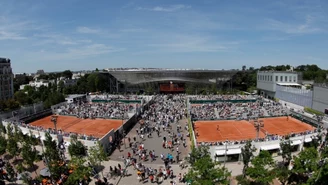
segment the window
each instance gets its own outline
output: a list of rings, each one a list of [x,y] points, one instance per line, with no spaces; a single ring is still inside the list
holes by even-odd
[[[294,82],[296,82],[296,76],[294,76],[293,79]]]
[[[289,77],[285,76],[285,82],[288,82],[288,78]]]
[[[292,76],[289,76],[289,82],[292,82]]]
[[[276,77],[275,81],[278,82],[278,76],[274,76]]]
[[[283,76],[280,76],[280,82],[283,82]]]
[[[260,75],[258,75],[258,80],[260,80]]]
[[[273,81],[273,77],[271,75],[270,77],[270,81],[272,82]]]
[[[265,76],[265,81],[267,81],[267,76]]]

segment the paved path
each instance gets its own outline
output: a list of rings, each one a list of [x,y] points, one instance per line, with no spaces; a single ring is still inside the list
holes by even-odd
[[[155,152],[156,156],[160,156],[160,154],[166,155],[169,153],[173,155],[174,159],[177,154],[176,149],[178,146],[180,154],[179,156],[181,160],[182,159],[185,158],[190,151],[190,139],[187,137],[183,137],[186,139],[187,147],[183,147],[181,139],[179,145],[175,145],[172,151],[168,149],[166,149],[162,147],[163,137],[169,138],[168,133],[167,131],[163,131],[163,129],[161,129],[160,136],[158,136],[156,132],[153,132],[151,138],[147,138],[146,134],[143,141],[137,134],[136,131],[137,127],[140,131],[138,122],[135,127],[128,133],[127,138],[129,137],[133,142],[133,137],[137,137],[137,144],[143,143],[145,148],[147,151],[151,150],[155,150]],[[130,152],[132,155],[132,148],[129,147],[128,139],[125,139],[125,146],[124,143],[121,147],[121,151],[120,152],[117,148],[110,157],[113,160],[122,160],[122,156],[127,157],[127,153]],[[180,126],[181,124],[182,129],[181,133],[185,136],[186,136],[188,132],[185,128],[187,121],[186,119],[183,119],[179,121]],[[152,162],[150,160],[146,161],[143,162],[146,164],[162,164],[162,162],[160,158],[156,158],[156,160]],[[177,134],[177,124],[175,123],[171,123],[172,127],[172,131],[176,134]]]

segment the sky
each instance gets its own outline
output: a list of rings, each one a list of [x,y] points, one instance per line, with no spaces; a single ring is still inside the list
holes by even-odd
[[[254,67],[288,64],[294,66],[305,64],[315,64],[324,69],[328,69],[327,59],[328,55],[328,1],[322,0],[204,0],[187,0],[183,1],[173,0],[133,0],[129,1],[101,0],[94,1],[86,0],[35,0],[31,1],[11,0],[0,0],[0,57],[11,58],[13,73],[34,72],[41,68],[47,72],[68,70],[88,70],[93,69],[137,67],[205,69],[241,69],[243,65]]]

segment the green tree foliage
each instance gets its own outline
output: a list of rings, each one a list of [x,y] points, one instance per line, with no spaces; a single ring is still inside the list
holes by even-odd
[[[44,155],[43,155],[51,173],[53,179],[59,179],[62,173],[65,169],[65,166],[60,165],[62,161],[62,158],[61,160],[59,149],[55,140],[53,140],[53,139],[49,133],[46,133],[44,143],[44,149],[45,147]]]
[[[5,166],[7,174],[8,179],[10,182],[15,181],[15,178],[16,174],[14,169],[12,165],[8,162],[7,162]]]
[[[284,140],[280,142],[281,153],[283,160],[284,164],[285,162],[287,166],[289,165],[292,158],[292,152],[293,146],[291,145],[291,141],[289,138],[289,137]]]
[[[38,152],[34,146],[33,148],[33,146],[27,139],[27,142],[24,142],[22,145],[21,151],[21,155],[24,160],[24,163],[30,167],[34,167],[34,162],[37,162],[38,160]],[[36,174],[36,171],[35,172]]]
[[[63,79],[62,81],[61,79],[58,83],[57,87],[59,92],[62,93],[63,93],[65,86]]]
[[[21,104],[19,105],[24,105],[33,103],[33,100],[28,96],[26,92],[22,91],[16,91],[14,95],[15,100],[19,102]]]
[[[93,73],[92,73],[87,76],[87,83],[88,91],[91,92],[105,91],[108,90],[107,84],[107,80],[105,75],[101,73],[97,72]]]
[[[68,78],[66,79],[71,79],[73,75],[73,74],[70,70],[66,70],[61,73],[61,77]]]
[[[49,133],[46,133],[44,143],[45,150],[44,152],[44,156],[46,156],[48,162],[52,162],[57,163],[62,160],[61,159],[59,149],[55,140],[53,140],[53,139]]]
[[[213,161],[210,155],[210,153],[207,146],[201,146],[192,150],[191,155],[192,157],[188,159],[191,163],[191,167],[188,172],[186,176],[186,178],[192,182],[192,184],[199,185],[228,184],[230,183],[229,178],[231,175],[226,168],[221,166],[217,163]]]
[[[318,165],[319,157],[318,152],[315,148],[311,147],[312,148],[307,148],[304,150],[300,152],[298,156],[294,156],[294,164],[292,172],[296,175],[296,178],[291,179],[290,182],[294,182],[299,184],[301,183],[305,183],[311,175],[314,172],[318,170]]]
[[[100,165],[102,161],[106,161],[107,159],[107,155],[101,143],[99,142],[97,142],[97,145],[92,147],[88,150],[88,159],[91,165],[96,167]]]
[[[9,125],[8,123],[7,128],[7,134],[8,138],[7,147],[7,152],[16,159],[16,158],[19,154],[20,153],[20,149],[17,142],[17,137],[15,137],[15,133],[13,132],[13,128],[10,123]]]
[[[68,148],[68,149],[70,156],[81,157],[86,156],[86,149],[82,142],[77,139],[77,136],[73,135],[72,137],[71,135],[71,143]]]
[[[274,170],[275,170],[276,177],[277,177],[282,184],[283,185],[285,185],[288,181],[289,178],[291,174],[291,172],[288,168],[288,167],[283,164],[277,164]]]
[[[210,155],[210,153],[207,147],[205,147],[201,146],[203,147],[199,147],[195,148],[197,147],[192,148],[192,150],[188,158],[187,156],[186,159],[191,165],[195,165],[193,164],[199,159],[206,155]]]
[[[20,149],[17,142],[14,138],[15,137],[10,137],[8,138],[7,149],[8,153],[12,156],[16,158],[19,154],[20,153]]]
[[[249,164],[252,159],[254,155],[253,153],[255,150],[255,149],[252,145],[251,140],[248,140],[245,145],[241,148],[242,154],[241,152],[244,166],[243,167],[243,174],[245,178],[247,168],[249,167]]]
[[[85,165],[86,161],[86,159],[85,158],[77,157],[72,157],[71,161],[69,162],[68,166],[73,169],[73,173],[69,175],[69,176],[66,182],[65,181],[65,185],[74,185],[78,184],[78,182],[82,180],[83,182],[84,180],[85,184],[88,184],[90,176],[91,176],[91,167]]]
[[[6,153],[7,144],[7,140],[4,136],[0,135],[0,155],[2,155]]]
[[[248,167],[246,171],[247,176],[248,176],[256,183],[260,184],[267,185],[271,183],[275,177],[275,174],[273,169],[272,168],[274,165],[274,161],[271,155],[268,151],[261,151],[259,155],[253,158],[251,162],[252,166]]]

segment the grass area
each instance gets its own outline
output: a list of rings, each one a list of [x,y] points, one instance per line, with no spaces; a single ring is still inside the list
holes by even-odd
[[[190,117],[188,119],[188,124],[189,132],[191,143],[191,148],[192,150],[195,146],[194,143],[195,143],[193,135],[193,129]]]
[[[319,111],[309,108],[310,107],[305,107],[304,110],[306,112],[317,115],[324,116],[325,114]]]

